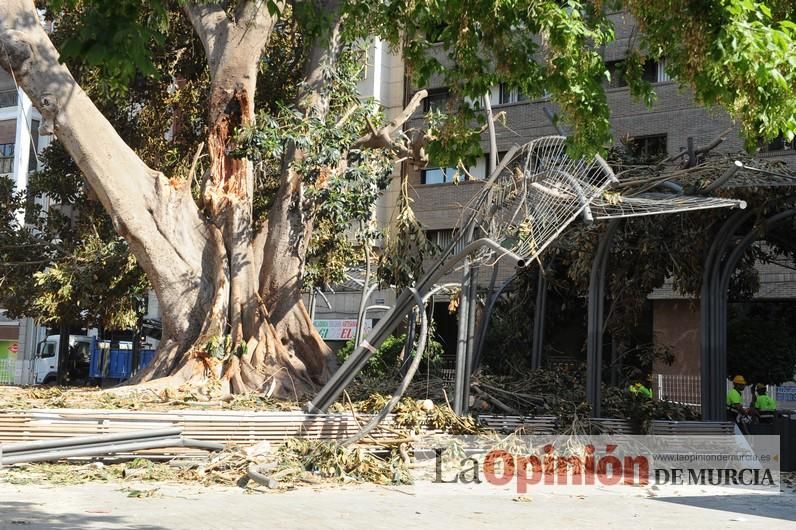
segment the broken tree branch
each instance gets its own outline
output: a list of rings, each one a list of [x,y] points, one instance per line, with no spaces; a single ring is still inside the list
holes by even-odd
[[[401,128],[411,117],[428,94],[426,90],[420,90],[413,97],[401,113],[388,123],[377,129],[367,120],[370,132],[356,140],[353,145],[354,148],[370,148],[374,149],[389,148],[395,149],[399,155],[414,159],[424,154],[422,148],[425,141],[425,135],[414,135],[409,145],[397,139],[393,138],[393,134]]]

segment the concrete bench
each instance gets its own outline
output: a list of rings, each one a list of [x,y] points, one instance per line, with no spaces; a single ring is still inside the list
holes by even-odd
[[[514,432],[522,428],[526,434],[552,434],[560,430],[560,426],[557,418],[552,416],[514,416],[492,415],[478,415],[478,423],[499,432],[507,433]],[[733,435],[735,427],[732,422],[686,421],[653,420],[651,434],[660,435],[688,436],[693,435]],[[635,432],[630,421],[626,419],[614,418],[592,418],[591,423],[601,434],[641,434]]]
[[[735,425],[733,422],[695,421],[678,421],[654,420],[652,426],[652,434],[659,435],[678,435],[682,436],[699,435],[733,435],[735,432]]]
[[[633,429],[630,421],[626,419],[612,418],[593,418],[591,421],[592,425],[596,426],[600,433],[601,434],[620,434],[624,435],[631,434],[638,434],[633,432]]]
[[[491,415],[479,415],[477,419],[479,424],[499,432],[506,433],[511,433],[521,429],[527,434],[554,434],[558,428],[558,419],[553,416],[513,416]]]

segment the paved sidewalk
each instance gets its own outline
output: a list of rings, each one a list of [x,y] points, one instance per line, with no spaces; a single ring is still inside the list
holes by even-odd
[[[171,484],[92,483],[74,486],[51,487],[38,485],[19,486],[0,483],[0,529],[28,530],[50,528],[109,529],[161,529],[362,528],[373,529],[527,527],[592,528],[774,528],[796,528],[796,496],[790,494],[681,497],[649,497],[650,492],[641,488],[585,491],[538,489],[523,497],[494,496],[424,497],[411,494],[411,490],[379,486],[308,487],[284,493],[249,493],[237,488],[215,487],[208,488]],[[151,496],[130,497],[130,492],[155,490]]]

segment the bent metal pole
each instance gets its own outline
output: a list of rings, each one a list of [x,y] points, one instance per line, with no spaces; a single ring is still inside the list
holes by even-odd
[[[334,374],[313,400],[305,405],[305,410],[310,413],[322,413],[326,411],[364,366],[370,357],[376,352],[376,348],[397,328],[403,318],[415,304],[414,295],[406,288],[399,296],[392,310],[383,317],[369,335]],[[490,239],[482,238],[471,243],[450,259],[439,263],[418,283],[417,290],[422,296],[440,279],[453,269],[464,257],[479,249],[486,247],[492,249],[503,259],[511,260],[518,268],[525,267],[525,259],[506,249]]]

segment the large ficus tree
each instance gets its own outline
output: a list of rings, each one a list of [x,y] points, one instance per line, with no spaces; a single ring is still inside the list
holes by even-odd
[[[683,84],[692,86],[701,102],[722,104],[743,121],[751,136],[795,132],[793,9],[788,0],[765,4],[736,0],[702,3],[697,11],[685,0],[659,10],[655,1],[602,2],[536,0],[400,0],[230,1],[59,0],[39,4],[52,10],[77,10],[85,22],[77,37],[60,46],[66,61],[93,63],[111,91],[155,72],[149,50],[169,48],[164,34],[176,15],[189,22],[204,51],[208,84],[202,99],[204,150],[176,155],[182,160],[208,160],[179,171],[164,158],[130,146],[80,87],[40,22],[34,0],[5,0],[0,6],[0,65],[12,74],[44,117],[43,132],[55,132],[155,288],[161,306],[164,328],[160,352],[137,381],[170,376],[169,382],[202,381],[213,373],[232,392],[268,389],[282,396],[301,393],[324,381],[333,369],[333,357],[313,327],[300,295],[312,232],[356,218],[383,182],[387,161],[413,157],[419,164],[426,152],[441,163],[448,157],[473,158],[479,96],[500,81],[516,86],[532,97],[550,93],[573,131],[573,149],[583,152],[600,149],[611,139],[603,84],[607,72],[598,50],[614,37],[605,8],[627,7],[639,18],[647,37],[629,57],[626,75],[635,94],[652,100],[638,68],[645,55],[664,56]],[[433,134],[404,135],[400,130],[420,100],[415,97],[401,114],[386,124],[375,110],[352,95],[352,49],[367,36],[380,36],[401,52],[417,86],[439,77],[452,89],[447,116],[434,120],[440,129]],[[279,48],[272,45],[287,28],[300,34],[306,54],[292,103],[257,115],[258,77],[263,65],[279,63]],[[256,167],[266,167],[268,200],[259,199]],[[183,114],[174,112],[174,130],[195,126]],[[363,200],[338,206],[353,189]],[[171,90],[181,91],[182,74],[177,70]],[[172,50],[176,62],[185,49]],[[130,112],[145,112],[139,104]]]

